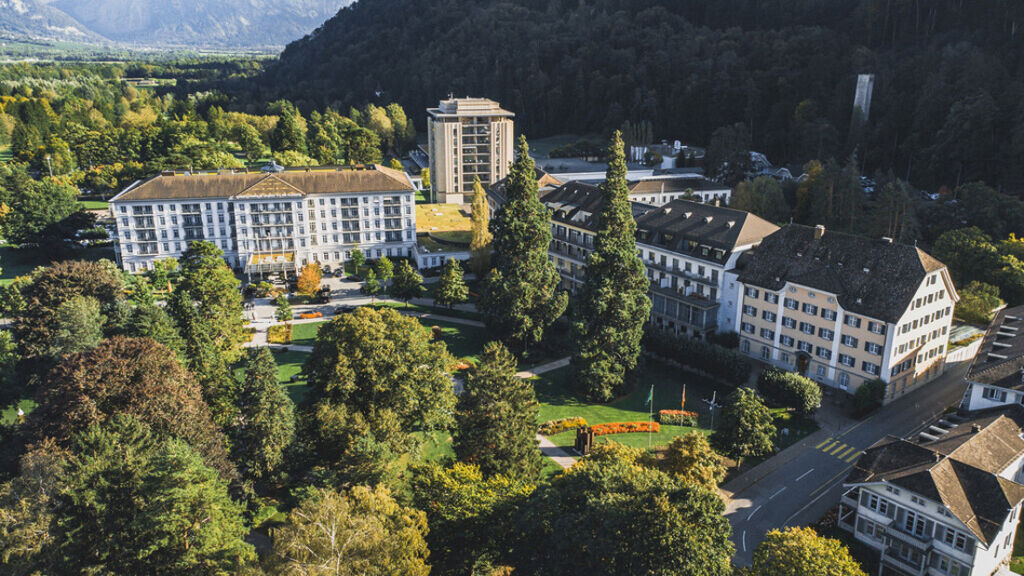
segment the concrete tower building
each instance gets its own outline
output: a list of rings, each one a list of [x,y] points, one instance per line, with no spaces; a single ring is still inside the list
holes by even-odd
[[[474,178],[478,177],[485,187],[505,177],[514,158],[513,137],[513,113],[501,108],[497,102],[481,98],[451,98],[440,102],[437,108],[428,109],[428,143],[430,158],[430,179],[435,201],[442,203],[461,204],[471,200]]]

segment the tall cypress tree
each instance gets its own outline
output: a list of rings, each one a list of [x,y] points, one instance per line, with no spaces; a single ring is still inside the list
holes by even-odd
[[[497,211],[491,223],[494,268],[487,277],[481,307],[486,324],[514,350],[524,350],[530,345],[541,340],[545,329],[564,312],[567,302],[567,294],[557,291],[559,276],[547,253],[551,239],[549,210],[539,201],[534,165],[525,137],[520,135],[517,148],[517,157],[507,178],[505,202]]]
[[[642,262],[637,253],[635,238],[636,226],[631,211],[626,180],[626,167],[623,144],[620,133],[616,131],[609,149],[609,163],[606,180],[602,186],[603,204],[595,241],[595,250],[589,255],[586,266],[586,279],[575,310],[573,323],[574,349],[572,364],[575,382],[585,396],[594,401],[608,401],[624,388],[629,374],[637,366],[644,325],[650,315],[651,303],[647,293],[649,285]]]
[[[479,365],[469,373],[464,392],[460,397],[456,413],[457,427],[452,444],[458,459],[475,464],[486,474],[503,474],[517,478],[535,478],[539,471],[541,461],[535,438],[536,434],[538,406],[532,384],[515,376],[516,364],[514,356],[500,342],[490,342],[485,346]]]
[[[486,193],[479,179],[474,179],[471,219],[472,223],[470,248],[471,252],[471,268],[478,278],[483,278],[490,268],[490,256],[492,236],[489,230],[489,224],[490,216]]]

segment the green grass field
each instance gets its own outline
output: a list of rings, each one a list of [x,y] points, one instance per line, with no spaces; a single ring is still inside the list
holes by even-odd
[[[297,345],[311,346],[315,343],[319,327],[327,321],[322,322],[316,322],[296,324],[293,325],[292,344]]]
[[[714,392],[719,402],[733,389],[693,373],[656,361],[648,361],[641,370],[638,384],[631,393],[607,404],[589,403],[575,395],[568,367],[542,374],[534,380],[537,397],[540,403],[539,422],[579,416],[585,418],[589,424],[615,422],[648,421],[649,409],[646,402],[653,383],[653,412],[656,420],[659,409],[680,409],[683,385],[686,385],[686,409],[700,413],[699,429],[710,434],[710,414],[704,399],[710,399]],[[776,440],[777,448],[782,449],[817,429],[813,422],[794,419],[782,410],[775,410],[777,428],[788,427],[791,433]],[[656,447],[666,446],[674,437],[686,434],[695,428],[662,425],[659,432],[651,435],[651,446]],[[598,441],[613,440],[630,446],[648,448],[648,433],[631,433],[603,436]],[[561,447],[573,447],[576,432],[569,431],[549,437],[551,441]]]
[[[16,277],[30,274],[36,267],[49,265],[54,261],[48,254],[37,248],[18,248],[9,246],[0,246],[0,285],[10,284]],[[114,260],[115,256],[112,247],[104,247],[81,249],[70,253],[68,259],[76,259],[93,261],[105,258]]]
[[[105,201],[91,200],[78,201],[86,210],[107,210],[109,206],[108,202]]]
[[[274,358],[277,363],[279,380],[286,389],[294,403],[299,404],[303,399],[307,390],[305,379],[297,382],[291,382],[292,377],[300,373],[304,363],[309,356],[308,353],[289,350],[285,352],[279,351],[273,351]]]

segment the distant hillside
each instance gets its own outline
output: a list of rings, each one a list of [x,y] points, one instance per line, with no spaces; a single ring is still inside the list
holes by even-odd
[[[1024,3],[995,0],[912,2],[877,0],[362,0],[343,10],[312,35],[289,45],[254,93],[261,100],[287,96],[306,110],[330,104],[342,110],[377,99],[400,102],[422,127],[425,108],[450,94],[494,97],[517,114],[517,126],[534,136],[609,131],[628,121],[652,121],[656,136],[706,145],[717,128],[741,122],[747,128],[754,147],[777,163],[803,162],[810,158],[849,155],[851,148],[848,135],[857,73],[876,74],[871,120],[858,149],[868,171],[891,169],[928,186],[981,177],[991,183],[1024,183],[1024,147]]]
[[[352,0],[0,0],[0,33],[9,37],[26,37],[57,40],[104,41],[144,47],[254,48],[280,47],[311,32]]]
[[[46,2],[39,0],[0,0],[0,36],[11,38],[21,38],[69,41],[98,42],[103,40],[66,13],[50,6]]]

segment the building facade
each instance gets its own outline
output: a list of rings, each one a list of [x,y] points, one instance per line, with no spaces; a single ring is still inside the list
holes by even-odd
[[[415,225],[415,190],[404,173],[381,166],[280,170],[255,173],[167,173],[133,184],[110,201],[110,211],[116,223],[115,251],[118,263],[128,272],[136,273],[151,269],[156,260],[181,257],[190,241],[207,240],[222,250],[229,266],[250,276],[274,273],[292,274],[311,261],[328,268],[342,265],[358,247],[369,259],[385,256],[413,257],[416,244]]]
[[[629,183],[630,197],[632,201],[639,202],[656,206],[661,206],[677,199],[686,199],[726,206],[730,201],[732,192],[731,188],[716,183],[698,174],[669,174],[667,175],[657,175],[634,181]]]
[[[776,226],[749,213],[686,200],[674,200],[660,207],[631,202],[637,225],[637,249],[646,269],[652,302],[652,323],[658,327],[701,339],[723,327],[730,328],[735,314],[735,300],[723,300],[726,271],[731,270],[742,253],[757,245],[763,237],[777,230]],[[540,195],[542,202],[552,210],[552,240],[549,255],[562,277],[562,288],[575,293],[584,283],[587,256],[592,252],[603,199],[599,187],[579,182],[571,182]]]
[[[514,158],[513,113],[501,108],[497,102],[481,98],[451,98],[440,102],[437,108],[428,109],[428,147],[430,159],[431,189],[437,203],[463,204],[471,199],[475,177],[479,179],[485,188],[505,177]]]
[[[820,383],[852,393],[864,382],[880,378],[887,383],[886,403],[937,377],[943,371],[953,311],[958,298],[947,267],[916,247],[898,244],[888,239],[873,239],[793,224],[767,237],[755,250],[746,253],[729,279],[730,291],[740,304],[734,326],[741,339],[741,351],[777,367],[806,375]]]
[[[960,409],[974,411],[1009,405],[1024,404],[1024,306],[1000,310],[995,316],[984,337],[965,378],[967,385]]]
[[[931,428],[936,436],[924,435],[916,441],[891,437],[885,438],[866,450],[847,477],[839,508],[838,525],[853,533],[857,539],[881,553],[880,576],[985,576],[1010,573],[1007,566],[1011,556],[1024,493],[1024,442],[1021,438],[1024,415],[1020,406],[974,414],[966,419],[950,417],[938,421]]]

